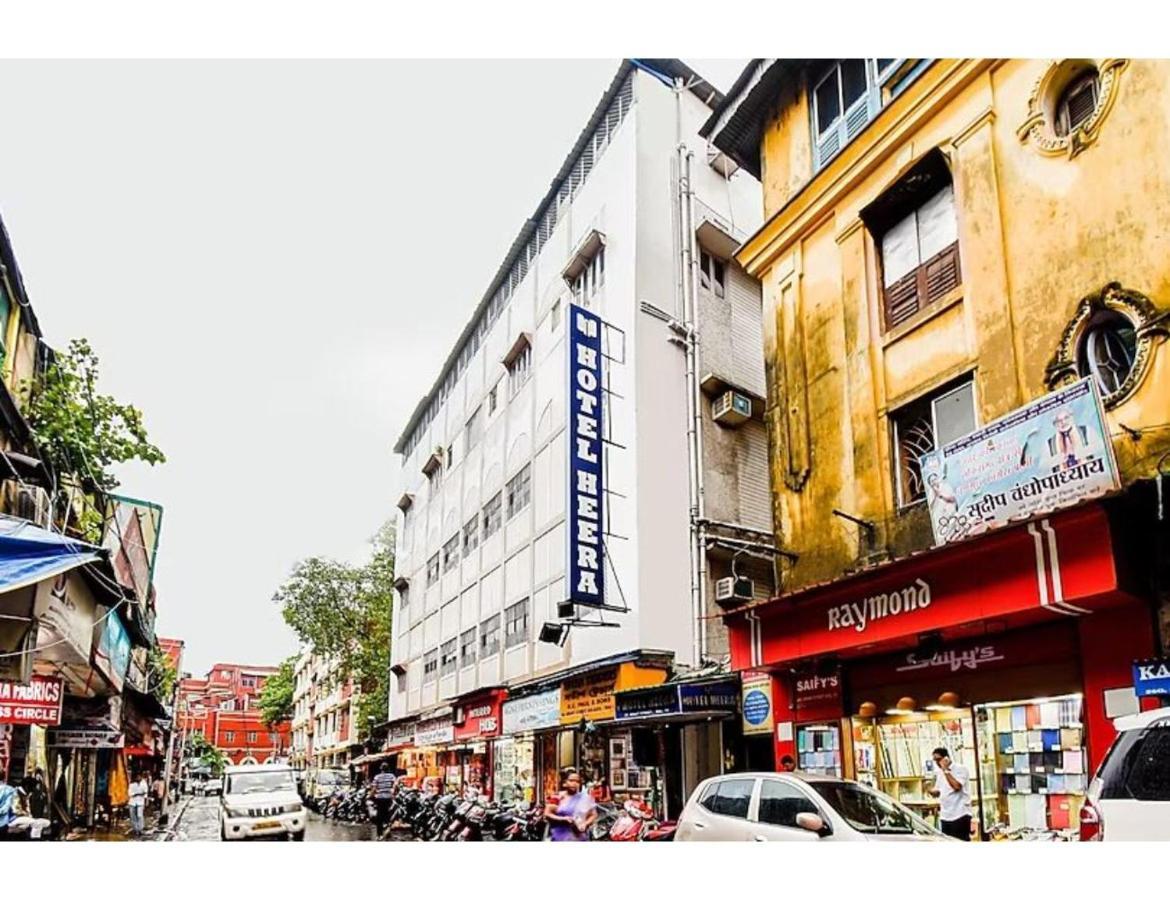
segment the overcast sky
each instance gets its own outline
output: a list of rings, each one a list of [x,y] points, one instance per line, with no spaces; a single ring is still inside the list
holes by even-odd
[[[201,675],[216,661],[273,665],[297,646],[270,597],[297,560],[311,554],[361,560],[369,537],[395,510],[398,461],[391,448],[527,216],[531,214],[615,71],[619,60],[531,62],[1,62],[7,126],[0,148],[0,207],[46,340],[62,349],[72,337],[88,337],[102,360],[102,389],[143,409],[151,438],[169,457],[164,466],[129,465],[120,470],[123,493],[160,502],[165,510],[157,573],[159,634],[186,640],[185,670]],[[690,60],[698,72],[726,91],[745,62]]]

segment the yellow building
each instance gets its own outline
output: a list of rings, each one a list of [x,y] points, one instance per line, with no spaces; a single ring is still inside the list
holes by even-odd
[[[852,716],[864,704],[869,728],[887,704],[911,713],[938,694],[974,701],[1014,701],[1061,688],[1084,700],[1089,757],[1098,761],[1113,736],[1109,718],[1138,706],[1129,667],[1135,655],[1154,653],[1153,614],[1168,591],[1166,573],[1147,561],[1166,556],[1170,495],[1156,491],[1161,472],[1170,474],[1170,208],[1170,62],[1134,60],[755,60],[703,129],[716,148],[759,177],[763,186],[765,222],[735,257],[763,286],[773,511],[777,545],[789,554],[780,565],[781,598],[729,616],[736,668],[831,671],[844,685],[834,702]],[[1101,458],[1110,439],[1117,472],[1108,497],[1057,503],[1045,514],[943,547],[934,504],[952,502],[944,483],[922,475],[923,457],[1085,377],[1095,384],[1104,412]],[[847,664],[850,657],[952,646],[1039,623],[1073,648],[1065,674],[1000,679],[1001,696],[955,675],[894,697]],[[1049,415],[1037,444],[1070,446],[1088,430],[1062,426]],[[988,783],[985,825],[1025,815],[1019,801],[1003,795],[998,811]],[[777,675],[777,717],[785,703],[800,724],[800,689]],[[804,754],[800,734],[790,734],[776,748]],[[1108,604],[1109,612],[1072,599],[1080,590]],[[854,735],[846,717],[838,749]],[[1068,809],[1048,812],[1050,821],[1064,823]],[[848,753],[836,763],[854,775]],[[1044,818],[1030,799],[1027,816]]]

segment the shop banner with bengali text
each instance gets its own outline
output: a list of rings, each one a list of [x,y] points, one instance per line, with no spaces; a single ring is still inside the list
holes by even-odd
[[[1040,398],[939,449],[920,456],[919,463],[936,545],[943,545],[1096,498],[1119,488],[1120,482],[1101,403],[1093,380],[1087,378]]]
[[[615,718],[615,691],[617,675],[617,668],[611,668],[592,673],[568,681],[562,686],[560,719],[562,725],[574,725],[579,723],[583,718],[590,721],[603,721]]]

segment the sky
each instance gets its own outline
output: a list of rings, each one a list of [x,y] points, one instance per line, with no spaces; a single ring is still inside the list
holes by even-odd
[[[101,357],[101,389],[143,410],[150,437],[168,455],[165,465],[128,464],[117,469],[122,492],[165,507],[156,574],[159,634],[186,641],[183,669],[199,676],[217,661],[273,665],[297,648],[271,597],[298,560],[314,554],[359,562],[368,556],[368,538],[395,513],[398,461],[391,450],[412,409],[427,390],[526,217],[532,213],[620,63],[610,59],[565,61],[141,62],[0,62],[8,127],[0,148],[0,208],[46,341],[56,348],[85,336]],[[687,60],[722,91],[730,87],[746,60]]]

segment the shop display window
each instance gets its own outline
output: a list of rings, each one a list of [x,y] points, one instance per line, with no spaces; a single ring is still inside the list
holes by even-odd
[[[527,804],[534,802],[536,784],[534,767],[535,745],[532,739],[508,739],[497,740],[494,747],[495,765],[495,797],[501,804],[511,804],[519,802]]]
[[[797,769],[806,773],[842,777],[842,769],[840,730],[836,724],[797,725],[796,731],[797,757]]]
[[[977,706],[975,712],[980,731],[980,789],[983,796],[982,823],[984,830],[996,834],[1024,830],[1062,832],[1068,837],[1077,829],[1088,778],[1086,753],[1083,736],[1083,699],[1079,693],[1064,696],[1007,703],[990,703]]]

